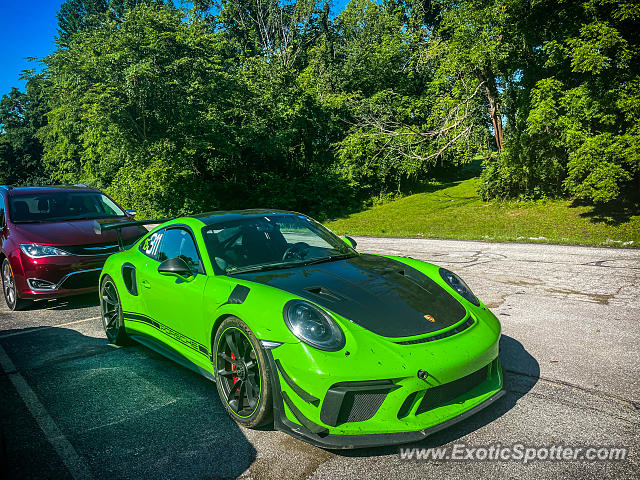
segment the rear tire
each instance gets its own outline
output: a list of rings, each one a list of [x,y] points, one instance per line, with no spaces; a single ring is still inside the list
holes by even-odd
[[[2,278],[3,290],[5,301],[9,310],[14,311],[24,310],[31,306],[32,300],[22,299],[19,298],[15,281],[11,267],[8,258],[5,258],[2,263]]]
[[[223,321],[216,332],[212,348],[214,373],[217,389],[222,403],[230,416],[240,425],[250,428],[257,428],[273,422],[272,405],[272,389],[270,379],[271,374],[267,357],[262,347],[248,326],[237,317],[229,317]]]
[[[113,280],[109,275],[105,275],[102,281],[100,289],[100,302],[103,327],[106,335],[110,343],[121,346],[130,344],[131,340],[126,332],[124,322],[121,303],[117,289]]]

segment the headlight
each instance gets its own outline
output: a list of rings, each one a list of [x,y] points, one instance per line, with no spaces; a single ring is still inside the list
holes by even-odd
[[[441,276],[447,284],[463,297],[473,304],[479,306],[480,303],[477,297],[473,294],[471,290],[466,284],[459,276],[452,272],[444,268],[440,268],[439,272]]]
[[[38,258],[56,256],[67,256],[71,254],[56,247],[46,245],[32,244],[20,244],[21,250],[28,256],[32,258]]]
[[[312,347],[327,351],[336,351],[342,349],[345,344],[345,338],[343,333],[340,328],[332,318],[324,311],[305,301],[299,300],[291,300],[285,305],[283,313],[285,321],[288,327],[295,336]]]

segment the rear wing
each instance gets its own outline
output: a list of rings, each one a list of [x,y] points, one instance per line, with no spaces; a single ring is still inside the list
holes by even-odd
[[[129,221],[119,221],[115,222],[111,219],[95,220],[93,224],[94,231],[97,235],[101,235],[104,231],[114,230],[116,231],[119,247],[122,252],[124,248],[122,237],[122,229],[128,227],[149,225],[160,224],[173,219],[174,218],[162,218],[160,219],[155,219],[136,221],[133,220]]]

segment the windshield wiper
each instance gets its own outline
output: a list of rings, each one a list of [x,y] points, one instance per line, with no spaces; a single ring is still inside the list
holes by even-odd
[[[241,268],[227,272],[229,274],[243,273],[257,271],[262,271],[286,268],[290,268],[315,264],[338,260],[348,258],[352,258],[358,254],[348,254],[336,255],[297,262],[282,262],[265,265],[258,265]]]
[[[313,259],[303,262],[302,265],[309,265],[327,262],[338,260],[355,257],[358,254],[356,254],[348,253],[350,254],[332,255],[332,256]]]
[[[277,263],[265,265],[259,265],[240,268],[226,272],[229,274],[233,274],[250,272],[257,271],[262,271],[293,267],[300,266],[302,263],[282,262]]]

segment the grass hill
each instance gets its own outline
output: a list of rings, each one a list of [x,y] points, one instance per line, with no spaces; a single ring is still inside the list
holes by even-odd
[[[579,204],[571,200],[521,201],[483,201],[476,192],[480,179],[476,177],[430,187],[427,191],[409,196],[325,223],[334,233],[371,236],[467,239],[501,242],[505,241],[640,247],[640,214],[636,205],[597,207]]]

